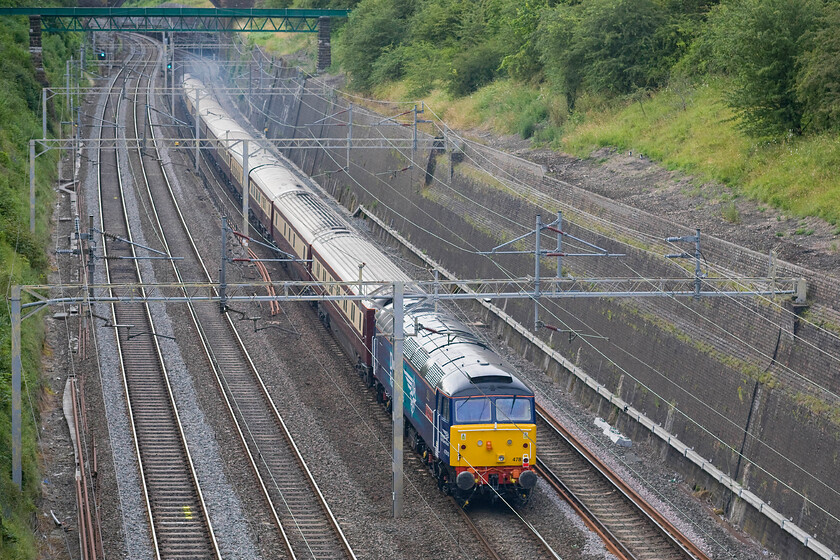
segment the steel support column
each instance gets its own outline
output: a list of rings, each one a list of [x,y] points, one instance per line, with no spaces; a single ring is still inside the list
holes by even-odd
[[[404,283],[396,282],[394,286],[393,313],[394,317],[393,326],[393,384],[392,398],[393,440],[393,518],[401,517],[403,509],[403,451],[404,439],[403,392],[403,380],[404,310],[403,303]]]
[[[249,196],[250,192],[249,169],[249,140],[243,140],[243,161],[241,182],[243,191],[242,194],[242,234],[247,238],[249,234]]]
[[[35,140],[31,139],[29,143],[29,199],[30,221],[30,233],[34,233],[35,229]]]
[[[12,479],[18,490],[22,490],[22,469],[21,388],[22,365],[21,356],[21,286],[16,284],[12,287],[11,306],[11,323],[12,339],[11,343],[12,357]]]
[[[48,102],[47,93],[47,88],[42,88],[42,139],[46,140],[47,136],[47,100]]]

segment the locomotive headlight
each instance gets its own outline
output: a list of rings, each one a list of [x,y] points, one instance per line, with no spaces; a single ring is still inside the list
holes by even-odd
[[[477,444],[480,448],[483,444],[483,441],[482,440],[478,440],[477,443]]]
[[[512,445],[512,440],[507,440],[507,445],[510,446]]]

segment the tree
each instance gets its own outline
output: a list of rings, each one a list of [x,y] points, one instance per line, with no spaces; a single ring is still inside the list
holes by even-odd
[[[407,36],[408,20],[413,13],[415,4],[414,0],[363,0],[351,13],[337,41],[336,54],[342,66],[350,75],[353,86],[361,90],[368,90],[374,85],[373,74],[378,59],[384,54],[392,51],[401,45]]]
[[[502,60],[503,54],[501,45],[491,40],[461,52],[455,56],[452,62],[452,69],[447,84],[447,91],[456,96],[463,96],[468,95],[482,86],[491,82],[497,75]]]
[[[549,7],[549,0],[522,0],[507,5],[509,13],[504,14],[503,18],[505,39],[511,46],[511,53],[504,57],[501,66],[515,79],[522,81],[533,80],[540,75],[542,68],[539,51],[536,44],[535,36],[543,15]]]
[[[547,13],[540,27],[538,44],[542,54],[541,59],[549,76],[561,87],[566,96],[568,109],[573,109],[578,90],[583,85],[595,91],[611,94],[628,94],[643,88],[650,88],[661,84],[666,79],[668,68],[663,62],[673,47],[663,39],[662,30],[668,21],[668,13],[662,5],[651,0],[595,0],[578,6],[559,5]]]
[[[659,58],[663,53],[656,36],[659,29],[666,21],[664,8],[650,0],[598,0],[589,4],[582,20],[579,38],[586,53],[587,69],[587,82],[597,91],[621,94],[631,93],[636,90],[657,85],[664,78],[659,72]]]
[[[579,89],[583,80],[585,51],[578,39],[580,26],[578,10],[562,6],[547,13],[539,29],[538,49],[541,53],[541,60],[552,82],[556,84],[565,96],[568,111],[573,112]]]
[[[711,66],[731,75],[736,86],[728,97],[728,103],[735,111],[742,127],[747,133],[757,137],[777,137],[790,133],[801,134],[804,107],[796,92],[796,61],[802,53],[803,36],[815,27],[821,0],[735,0],[715,7],[710,15],[708,32],[700,40],[706,43],[708,52],[715,60]]]
[[[802,106],[804,118],[813,129],[840,129],[840,5],[836,4],[827,5],[825,13],[820,21],[817,29],[804,37],[804,45],[807,50],[798,58],[799,68],[796,79],[796,89],[797,99]]]

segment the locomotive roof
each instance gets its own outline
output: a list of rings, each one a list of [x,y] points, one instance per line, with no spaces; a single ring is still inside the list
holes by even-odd
[[[436,312],[432,303],[424,296],[418,301],[411,302],[407,297],[404,318],[404,332],[414,332],[417,325],[416,335],[405,338],[404,349],[405,357],[429,383],[451,397],[509,395],[533,395],[532,391],[516,376],[515,371],[504,363],[496,352],[484,345],[468,326],[445,312]],[[380,332],[392,332],[393,316],[392,301],[380,311],[377,327]]]

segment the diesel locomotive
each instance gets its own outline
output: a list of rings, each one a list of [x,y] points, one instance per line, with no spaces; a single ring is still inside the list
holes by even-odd
[[[502,359],[465,325],[445,310],[437,311],[427,294],[414,292],[405,295],[404,332],[413,333],[404,342],[404,389],[402,403],[410,442],[436,477],[441,489],[465,503],[477,496],[526,502],[538,479],[532,469],[536,452],[534,394]],[[318,301],[318,314],[350,355],[356,358],[358,370],[385,406],[393,406],[393,309],[393,299],[386,293],[377,292],[359,280],[411,283],[411,279],[380,250],[356,232],[293,173],[287,164],[234,120],[200,80],[186,73],[182,82],[187,113],[198,121],[201,137],[210,140],[212,158],[238,195],[242,196],[243,141],[248,140],[249,204],[253,226],[295,259],[288,268],[297,278],[321,282],[347,282],[344,286],[327,285],[317,290],[365,296],[362,301]]]

